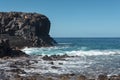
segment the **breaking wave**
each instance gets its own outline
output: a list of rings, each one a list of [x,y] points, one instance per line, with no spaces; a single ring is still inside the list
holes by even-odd
[[[43,48],[45,47],[39,48],[27,48],[27,47],[21,50],[23,51],[27,53],[28,54],[41,55],[45,56],[43,55],[62,55],[66,54],[70,56],[92,56],[107,55],[120,55],[120,50],[86,50],[86,47],[81,47],[81,49],[79,50],[68,50],[68,47],[67,46],[63,47],[55,47]]]

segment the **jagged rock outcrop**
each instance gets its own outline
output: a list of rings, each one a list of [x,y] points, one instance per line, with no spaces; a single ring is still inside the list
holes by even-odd
[[[18,57],[22,56],[27,57],[28,55],[23,52],[19,50],[12,49],[9,44],[9,40],[7,39],[0,39],[0,58],[4,57],[8,57],[6,56],[11,57]]]
[[[22,48],[27,46],[28,47],[41,47],[52,46],[57,43],[49,36],[50,27],[50,23],[49,19],[45,16],[41,14],[34,13],[30,13],[16,12],[0,12],[0,38],[3,39],[8,39],[10,43],[10,46],[14,48],[15,47]]]

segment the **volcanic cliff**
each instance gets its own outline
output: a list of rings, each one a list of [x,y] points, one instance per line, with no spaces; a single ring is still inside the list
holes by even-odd
[[[52,46],[56,43],[54,39],[50,37],[49,33],[50,29],[50,20],[44,15],[36,13],[32,13],[16,12],[0,12],[0,39],[8,39],[10,43],[10,45],[12,48],[16,48],[17,46],[17,48],[30,47],[45,47]]]

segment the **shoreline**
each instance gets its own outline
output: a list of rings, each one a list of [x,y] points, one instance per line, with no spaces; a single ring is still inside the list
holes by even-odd
[[[119,80],[120,78],[120,74],[114,75],[100,74],[97,76],[90,76],[82,74],[69,73],[63,74],[46,73],[39,72],[42,71],[41,70],[46,68],[47,69],[44,65],[42,65],[44,66],[41,66],[42,64],[39,62],[43,62],[43,64],[47,63],[46,64],[46,65],[49,64],[48,66],[51,66],[52,70],[55,70],[60,68],[53,62],[55,61],[60,61],[58,60],[64,61],[66,57],[67,58],[72,58],[66,55],[62,56],[60,56],[54,55],[49,57],[49,61],[48,58],[47,60],[48,56],[36,56],[38,57],[34,56],[24,57],[8,58],[0,58],[0,69],[1,67],[0,74],[1,75],[0,78],[4,79],[3,80],[7,79],[12,80],[21,80],[25,79],[30,80],[109,80],[107,79],[112,80]],[[61,63],[59,62],[59,65],[63,65],[65,63]],[[38,71],[39,69],[40,71]]]

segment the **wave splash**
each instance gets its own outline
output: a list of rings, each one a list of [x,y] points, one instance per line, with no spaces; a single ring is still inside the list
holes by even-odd
[[[33,55],[31,54],[36,55],[44,55],[42,56],[47,55],[49,55],[47,56],[52,55],[62,55],[66,54],[70,56],[92,56],[107,55],[120,55],[120,50],[86,50],[85,51],[86,47],[82,47],[78,50],[68,50],[68,49],[67,45],[66,47],[55,47],[43,48],[45,47],[39,48],[27,48],[27,47],[21,50],[24,52],[28,54],[29,54]]]
[[[50,67],[54,66],[49,64],[51,62],[47,61],[47,62],[43,60],[41,62],[41,56],[38,56],[38,58],[35,58],[39,60],[40,58],[40,62],[34,66],[39,67],[45,67],[42,69],[36,70],[36,72],[40,70],[40,72],[45,73],[49,73],[62,74],[73,73],[78,74],[76,73],[80,74],[79,73],[87,75],[92,75],[90,74],[97,76],[95,75],[99,75],[101,73],[106,74],[106,73],[110,75],[117,74],[119,74],[120,70],[120,65],[119,67],[120,63],[119,64],[120,60],[119,61],[120,54],[120,50],[65,50],[63,49],[68,49],[67,45],[66,47],[55,47],[43,48],[45,47],[41,48],[26,48],[22,50],[28,54],[42,55],[42,56],[46,55],[50,56],[51,55],[62,55],[66,54],[70,56],[76,56],[74,57],[68,57],[64,59],[66,60],[61,60],[53,61],[54,65],[55,66],[59,68],[57,69],[53,69]],[[62,65],[59,65],[59,63],[62,63]],[[31,73],[31,70],[27,70],[30,71]]]
[[[34,59],[38,60],[38,64],[35,65],[38,69],[37,71],[42,70],[39,72],[45,73],[49,73],[64,74],[69,73],[82,74],[94,76],[101,74],[107,74],[109,75],[120,74],[120,39],[107,39],[101,38],[103,39],[57,39],[59,43],[60,42],[59,44],[53,47],[49,47],[35,48],[24,48],[22,51],[26,52],[27,54],[34,55],[43,55],[41,56],[36,56],[34,57],[38,57]],[[48,64],[52,61],[48,61],[42,60],[40,59],[45,55],[49,55],[47,56],[54,55],[63,55],[66,54],[69,56],[75,56],[73,57],[65,57],[65,59],[61,60],[57,60],[53,61],[55,67],[59,68],[57,69],[53,69],[52,66],[54,65]],[[43,68],[41,69],[39,69],[39,68]],[[62,64],[59,64],[60,63]],[[31,73],[31,70],[30,71]]]

